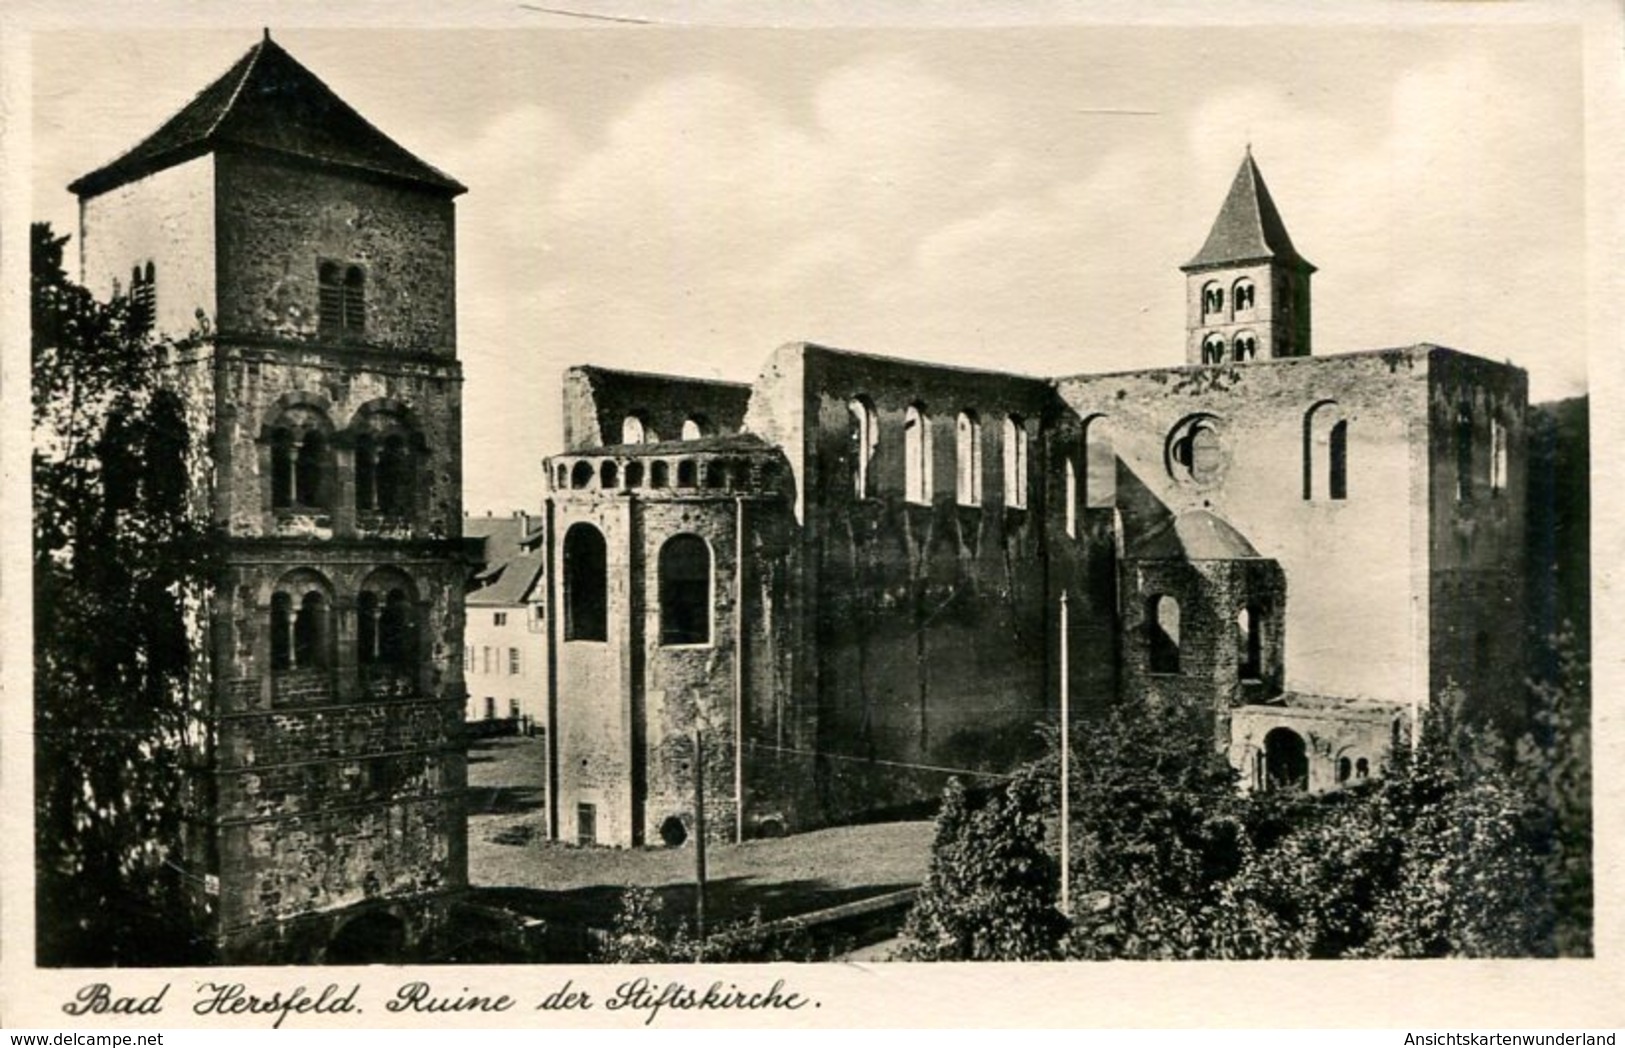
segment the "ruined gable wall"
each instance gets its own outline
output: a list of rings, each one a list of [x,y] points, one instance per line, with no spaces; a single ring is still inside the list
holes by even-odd
[[[1287,689],[1405,701],[1424,686],[1427,611],[1425,486],[1427,361],[1424,350],[1398,350],[1201,368],[1176,368],[1060,379],[1060,394],[1078,415],[1109,418],[1117,465],[1116,500],[1128,543],[1181,512],[1206,508],[1234,525],[1265,557],[1280,561],[1290,602],[1285,638],[1285,685]],[[1347,498],[1305,497],[1305,448],[1324,469],[1326,444],[1305,437],[1309,409],[1325,401],[1348,423]],[[1204,413],[1219,420],[1219,476],[1206,485],[1178,479],[1169,457],[1169,437],[1181,423]]]

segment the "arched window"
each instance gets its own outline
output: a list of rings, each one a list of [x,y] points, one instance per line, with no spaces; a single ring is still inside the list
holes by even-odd
[[[310,508],[327,508],[326,468],[328,461],[328,447],[326,439],[320,431],[311,430],[305,433],[297,451],[294,470],[294,505]]]
[[[578,461],[571,470],[571,488],[578,490],[589,488],[593,480],[594,471],[591,463],[586,461]]]
[[[319,326],[325,333],[353,335],[362,333],[364,329],[365,305],[365,274],[360,266],[326,261],[318,266]]]
[[[271,661],[273,671],[282,672],[325,667],[331,663],[331,625],[329,587],[325,580],[307,569],[288,574],[277,584],[271,598]]]
[[[605,460],[600,467],[600,486],[606,490],[615,490],[619,483],[619,471],[617,463],[613,460]]]
[[[1115,507],[1117,462],[1114,437],[1111,420],[1105,416],[1094,416],[1085,420],[1083,427],[1084,463],[1083,504],[1085,508],[1096,509]]]
[[[1026,508],[1028,501],[1028,471],[1029,439],[1024,421],[1019,416],[1011,415],[1005,419],[1003,429],[1003,501],[1007,508]]]
[[[638,414],[630,414],[623,418],[621,426],[621,434],[620,443],[624,445],[635,445],[654,441],[650,437],[645,422]]]
[[[1064,463],[1064,505],[1065,530],[1068,537],[1077,537],[1078,479],[1076,464],[1071,457],[1067,456]]]
[[[1204,317],[1223,315],[1225,293],[1223,287],[1216,282],[1210,282],[1203,286],[1202,295],[1202,311]]]
[[[1331,428],[1329,437],[1328,458],[1328,496],[1334,500],[1345,500],[1347,495],[1348,420],[1340,419]]]
[[[1304,439],[1303,490],[1305,499],[1343,500],[1347,498],[1348,452],[1349,425],[1336,401],[1322,401],[1311,408],[1304,419]]]
[[[1368,779],[1370,770],[1368,758],[1362,757],[1357,759],[1356,764],[1356,778],[1360,780]]]
[[[1240,610],[1237,617],[1238,637],[1238,679],[1245,681],[1261,680],[1263,676],[1260,614],[1255,607],[1247,606]]]
[[[1284,727],[1277,727],[1267,733],[1264,740],[1265,774],[1266,786],[1271,789],[1300,791],[1308,787],[1308,751],[1304,738],[1296,732]]]
[[[323,409],[314,403],[298,402],[286,406],[269,419],[260,439],[267,447],[266,471],[269,475],[272,509],[299,511],[330,510],[334,483],[331,426]]]
[[[696,464],[691,458],[678,461],[676,486],[680,488],[692,488],[697,487],[697,469]]]
[[[1154,674],[1176,674],[1180,672],[1180,608],[1176,599],[1166,593],[1150,596],[1147,607],[1147,623],[1150,672]]]
[[[726,486],[728,471],[727,462],[720,460],[712,460],[706,463],[705,474],[706,488],[719,489]]]
[[[563,550],[563,579],[565,610],[564,631],[566,641],[607,641],[608,584],[607,545],[601,532],[590,524],[576,523],[566,533]]]
[[[650,473],[650,487],[654,489],[663,489],[669,487],[669,464],[663,460],[656,460],[651,464]]]
[[[1247,331],[1236,334],[1233,345],[1233,359],[1237,362],[1246,362],[1255,359],[1256,351],[1256,337],[1253,332]]]
[[[906,408],[904,421],[905,487],[905,499],[912,503],[930,505],[933,495],[931,437],[930,420],[922,405],[914,404]]]
[[[354,444],[354,489],[356,509],[361,513],[378,509],[378,481],[379,453],[377,442],[370,433],[362,433],[356,437]]]
[[[1473,450],[1474,424],[1471,405],[1463,403],[1458,409],[1456,428],[1457,495],[1458,501],[1470,501],[1473,496]]]
[[[411,581],[398,571],[386,568],[375,572],[363,584],[357,600],[357,660],[364,665],[404,669],[416,662],[417,652]]]
[[[685,441],[698,440],[713,435],[712,429],[707,418],[703,415],[692,415],[685,419],[681,428],[681,439]]]
[[[871,474],[872,461],[878,447],[879,437],[878,423],[875,410],[869,400],[862,395],[848,402],[851,448],[854,463],[853,476],[853,496],[860,500],[872,497]]]
[[[639,461],[628,462],[625,472],[626,486],[630,489],[642,487],[644,480],[644,464]]]
[[[960,505],[979,506],[982,501],[982,458],[980,421],[975,413],[967,409],[960,412],[956,420],[956,500]]]
[[[1350,778],[1352,774],[1352,763],[1348,757],[1339,757],[1337,765],[1337,781],[1340,783],[1346,783]]]
[[[376,483],[376,508],[382,513],[395,516],[408,516],[412,509],[415,475],[412,453],[406,435],[393,431],[384,437],[377,456]]]
[[[295,465],[294,436],[288,428],[279,427],[271,433],[271,458],[272,504],[274,509],[289,509],[294,505],[294,487]]]
[[[1232,304],[1236,313],[1249,312],[1254,309],[1255,301],[1255,288],[1253,282],[1248,278],[1244,277],[1237,280],[1233,286],[1232,293]]]
[[[1211,333],[1204,337],[1202,345],[1202,364],[1217,364],[1225,361],[1226,345],[1224,337],[1217,333]]]
[[[568,468],[563,464],[559,464],[556,473],[556,488],[563,489],[568,486]]]
[[[1500,496],[1507,486],[1508,460],[1507,437],[1505,427],[1498,418],[1492,418],[1490,423],[1491,443],[1491,461],[1490,492],[1493,498]]]
[[[661,618],[661,643],[667,645],[709,644],[711,640],[712,587],[711,554],[704,540],[694,535],[676,535],[662,546],[659,557],[659,594]]]

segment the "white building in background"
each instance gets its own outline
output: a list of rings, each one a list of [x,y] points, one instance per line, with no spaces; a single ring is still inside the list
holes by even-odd
[[[467,692],[466,719],[495,732],[543,733],[547,725],[547,666],[543,534],[541,519],[520,511],[505,517],[464,515],[463,532],[479,565],[465,597],[466,619],[464,661]]]

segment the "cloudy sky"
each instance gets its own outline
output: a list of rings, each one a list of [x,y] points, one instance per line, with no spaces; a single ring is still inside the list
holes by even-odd
[[[1294,28],[1274,26],[743,30],[622,26],[491,31],[286,31],[271,25],[277,40],[387,134],[471,187],[458,205],[460,355],[465,363],[465,506],[474,511],[537,507],[541,457],[559,450],[559,375],[569,364],[590,363],[749,381],[771,348],[792,340],[1045,375],[1182,363],[1183,278],[1176,268],[1198,250],[1249,141],[1299,250],[1321,268],[1314,281],[1315,352],[1323,354],[1431,341],[1527,367],[1535,400],[1571,395],[1586,389],[1585,139],[1579,33],[1559,27]],[[222,31],[42,34],[34,37],[33,214],[68,232],[77,221],[66,183],[134,145],[256,42],[257,27]]]

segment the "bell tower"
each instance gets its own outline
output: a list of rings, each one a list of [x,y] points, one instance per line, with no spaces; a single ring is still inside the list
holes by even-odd
[[[1187,276],[1187,363],[1192,365],[1234,363],[1311,355],[1310,277],[1316,268],[1297,253],[1251,153],[1250,145],[1201,251],[1181,268]]]
[[[104,296],[128,273],[159,333],[203,336],[165,380],[184,404],[193,456],[191,506],[224,533],[223,565],[197,600],[190,624],[196,670],[188,698],[197,719],[179,853],[198,941],[226,963],[371,963],[433,956],[433,940],[466,876],[465,786],[460,443],[461,370],[456,356],[454,200],[465,188],[385,136],[266,34],[220,78],[135,148],[68,187],[80,198],[84,282]]]

